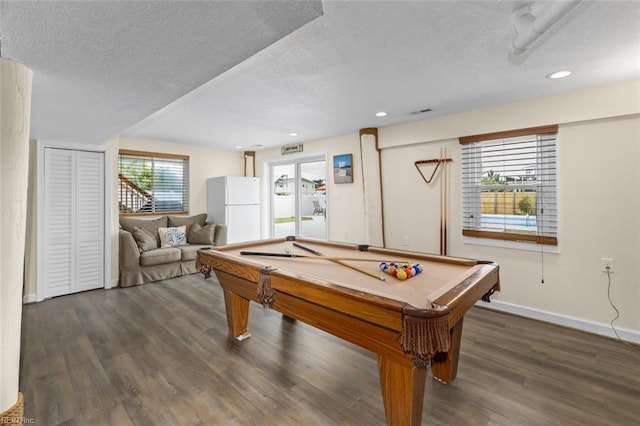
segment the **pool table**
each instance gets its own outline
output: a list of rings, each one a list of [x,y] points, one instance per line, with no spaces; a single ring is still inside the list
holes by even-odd
[[[223,290],[230,337],[242,340],[250,336],[247,328],[250,301],[254,301],[367,349],[377,354],[380,380],[388,425],[419,425],[421,420],[426,373],[426,367],[430,364],[433,377],[446,384],[456,377],[464,313],[480,299],[487,300],[493,292],[499,290],[499,265],[490,262],[359,245],[291,237],[287,237],[199,250],[196,261],[197,267],[207,277],[214,272]],[[405,280],[401,280],[380,270],[380,262],[408,262],[422,265],[423,271]]]

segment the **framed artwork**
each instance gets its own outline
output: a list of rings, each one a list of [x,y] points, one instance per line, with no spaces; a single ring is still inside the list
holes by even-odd
[[[334,184],[348,183],[353,183],[352,164],[352,154],[343,154],[341,155],[337,155],[333,157],[333,166]]]

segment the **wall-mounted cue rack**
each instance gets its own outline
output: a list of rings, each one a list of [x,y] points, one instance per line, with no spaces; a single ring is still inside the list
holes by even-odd
[[[441,148],[440,154],[440,158],[436,159],[420,160],[414,162],[414,165],[423,179],[428,185],[432,183],[437,171],[441,169],[440,190],[440,255],[447,255],[447,228],[448,206],[448,199],[446,179],[446,164],[453,161],[453,159],[447,157],[447,148]],[[428,180],[422,169],[427,165],[432,165],[436,164]]]

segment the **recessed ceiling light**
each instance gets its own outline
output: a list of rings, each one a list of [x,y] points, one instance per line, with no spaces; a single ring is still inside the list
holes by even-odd
[[[237,149],[241,149],[244,147],[240,145],[236,145],[235,148]]]
[[[288,134],[290,135],[288,136],[296,137],[294,136],[298,136],[298,133],[292,132]]]
[[[382,111],[378,112],[375,115],[378,117],[382,117],[387,116],[387,113]]]
[[[563,71],[559,71],[551,73],[547,75],[546,74],[546,78],[551,79],[558,79],[562,78],[567,77],[570,75],[571,75],[571,71],[565,70]]]

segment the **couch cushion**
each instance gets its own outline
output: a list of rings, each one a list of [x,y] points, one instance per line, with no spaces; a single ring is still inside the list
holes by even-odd
[[[147,230],[138,226],[134,226],[132,234],[141,252],[151,250],[159,248],[157,242],[155,235],[153,235]]]
[[[212,224],[208,224],[202,227],[199,223],[194,223],[191,228],[187,235],[187,239],[189,244],[196,244],[215,245],[215,237],[216,225]]]
[[[150,219],[143,219],[131,217],[122,217],[119,219],[121,227],[125,230],[129,232],[133,233],[133,227],[137,226],[146,230],[156,237],[156,240],[159,247],[160,243],[159,235],[157,231],[159,227],[167,227],[168,220],[167,216],[163,216],[158,218],[149,220]]]
[[[181,251],[177,248],[169,247],[171,248],[161,248],[153,250],[148,251],[141,253],[140,262],[141,266],[151,266],[168,263],[180,261],[181,257]]]
[[[191,244],[184,246],[178,246],[182,253],[181,260],[184,261],[194,260],[197,256],[197,252],[202,249],[212,248],[212,245],[202,245],[198,244],[192,245]]]
[[[191,227],[194,223],[198,223],[200,226],[204,226],[206,224],[207,214],[203,213],[204,214],[200,214],[192,216],[168,216],[168,226],[170,227],[187,226],[187,236]]]
[[[161,248],[171,247],[185,245],[187,244],[186,229],[186,225],[175,227],[162,227],[158,228],[158,232],[160,237],[161,244]]]

